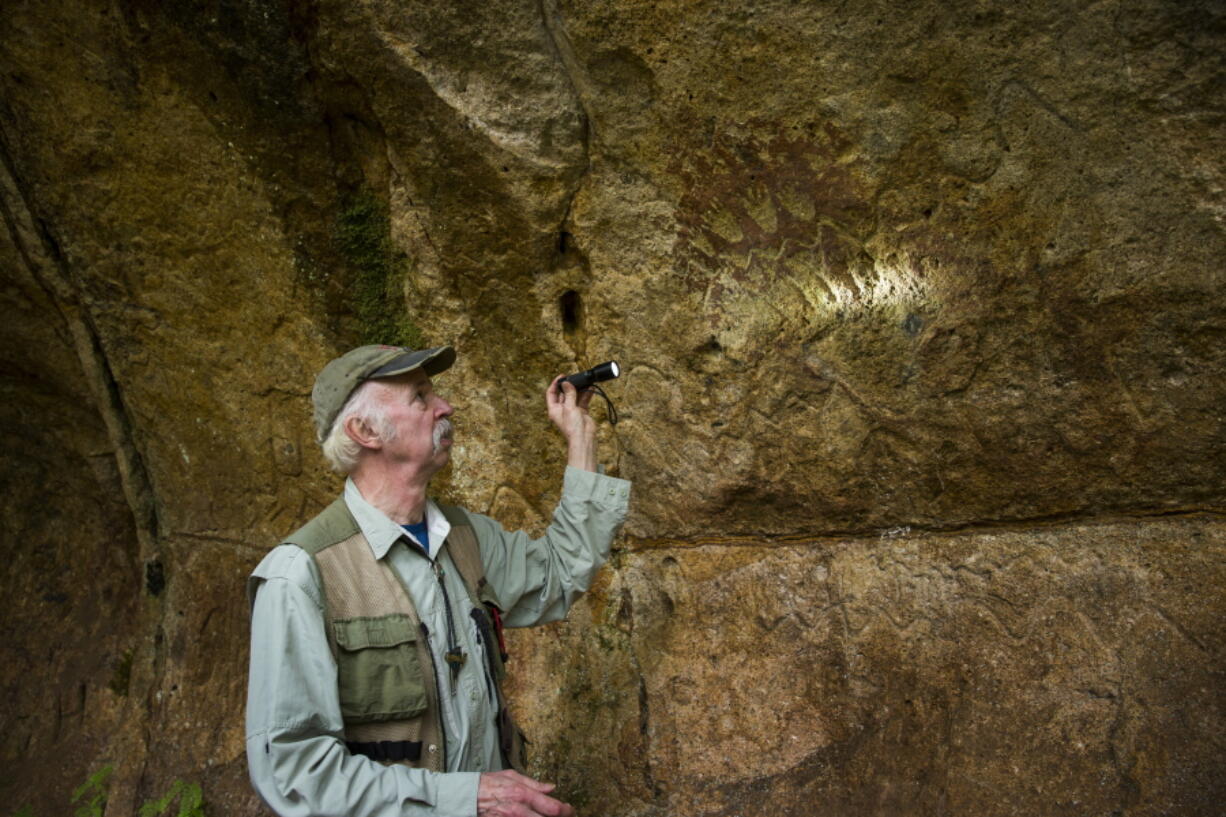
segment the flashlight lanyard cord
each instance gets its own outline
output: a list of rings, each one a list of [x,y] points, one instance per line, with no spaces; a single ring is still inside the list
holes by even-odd
[[[593,391],[606,401],[607,409],[607,414],[610,425],[616,425],[618,421],[618,415],[615,406],[607,395],[599,385],[594,384],[588,387],[588,390]]]

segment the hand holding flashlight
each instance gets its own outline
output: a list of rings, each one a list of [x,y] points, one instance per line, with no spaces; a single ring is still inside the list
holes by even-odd
[[[592,391],[601,396],[606,402],[608,409],[608,417],[611,425],[616,425],[618,419],[616,410],[609,398],[600,387],[598,383],[614,379],[620,376],[620,367],[616,361],[608,361],[590,369],[560,378],[556,382],[556,389],[558,393],[562,393],[562,384],[567,381],[574,386],[577,392]]]
[[[614,361],[609,361],[598,365],[588,370],[566,376],[558,382],[558,390],[561,391],[561,382],[570,382],[579,392],[592,387],[597,383],[620,377],[620,366]]]

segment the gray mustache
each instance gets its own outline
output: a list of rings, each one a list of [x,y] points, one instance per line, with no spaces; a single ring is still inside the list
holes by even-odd
[[[453,428],[452,424],[448,418],[442,418],[435,423],[433,428],[432,441],[436,454],[440,448],[442,439],[451,439],[453,435]]]

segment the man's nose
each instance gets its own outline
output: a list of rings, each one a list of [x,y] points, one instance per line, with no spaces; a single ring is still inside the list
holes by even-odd
[[[446,400],[440,397],[439,402],[438,417],[450,417],[454,412],[454,407]]]

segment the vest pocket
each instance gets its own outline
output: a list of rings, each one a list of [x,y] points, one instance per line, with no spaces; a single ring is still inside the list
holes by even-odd
[[[427,704],[423,673],[417,653],[417,633],[408,616],[400,613],[378,617],[335,620],[333,626],[337,645],[338,683],[342,718],[348,724],[378,722],[416,717],[425,711]]]

